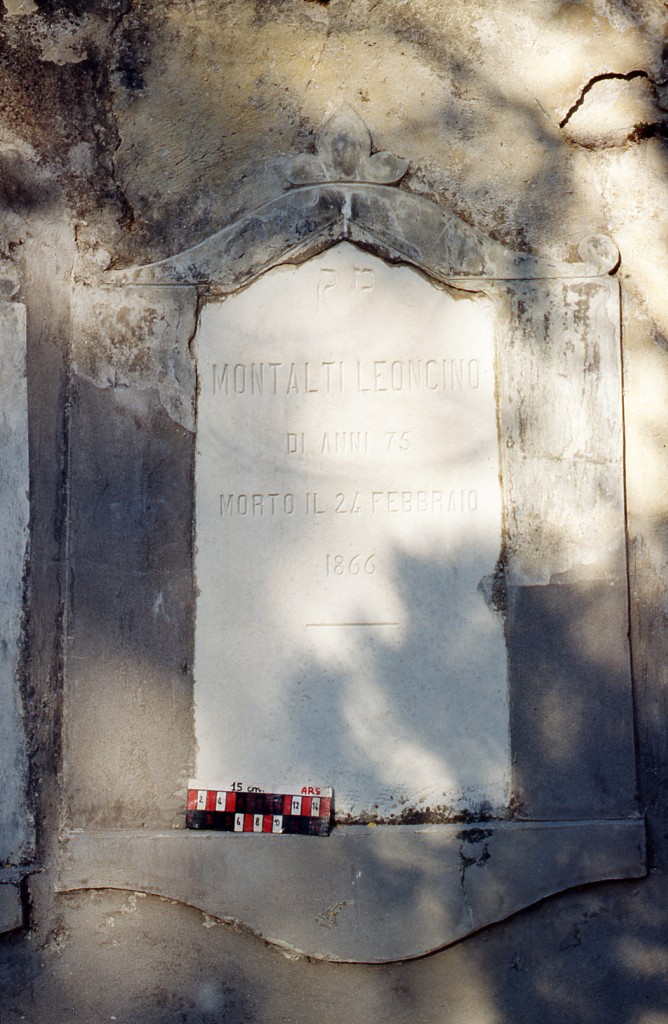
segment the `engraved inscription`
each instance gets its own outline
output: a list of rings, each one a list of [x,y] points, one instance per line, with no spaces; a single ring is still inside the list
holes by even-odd
[[[320,445],[320,452],[330,454],[352,454],[356,455],[368,453],[369,447],[369,431],[336,431],[332,434],[324,431]]]
[[[263,518],[284,515],[318,515],[330,513],[337,515],[368,513],[372,515],[426,513],[433,515],[448,513],[474,513],[478,511],[478,492],[474,489],[459,488],[446,491],[436,490],[396,490],[363,492],[338,492],[329,495],[322,492],[305,492],[301,495],[290,492],[250,493],[220,493],[219,498],[220,517]]]
[[[273,492],[266,494],[258,493],[220,494],[220,516],[260,517],[281,514],[292,516],[295,511],[295,495],[291,493],[282,493]]]
[[[345,281],[343,287],[349,287],[354,292],[365,292],[372,291],[375,286],[375,273],[370,267],[353,267],[352,278],[349,285]],[[328,292],[332,292],[339,283],[339,275],[336,270],[324,266],[320,271],[317,287],[318,300],[321,300],[326,297]]]
[[[331,268],[323,267],[320,271],[317,287],[319,300],[321,300],[327,291],[333,290],[336,286],[338,278],[337,271]]]
[[[430,358],[406,359],[388,357],[374,360],[307,360],[302,362],[264,361],[225,363],[213,362],[211,369],[212,393],[220,397],[244,395],[248,397],[270,395],[279,397],[324,394],[415,393],[477,391],[480,387],[481,373],[480,359],[474,358],[446,358],[434,356]]]
[[[372,291],[375,286],[375,275],[373,270],[367,267],[361,268],[357,267],[354,269],[353,284],[353,291]]]
[[[374,553],[366,555],[355,554],[349,557],[338,554],[337,555],[327,554],[325,558],[325,574],[328,576],[332,575],[339,576],[357,576],[361,574],[369,575],[373,575],[376,570],[375,557]]]
[[[321,455],[345,456],[376,455],[383,452],[388,454],[408,452],[413,442],[411,430],[388,430],[382,431],[356,430],[344,430],[324,431],[319,434],[307,434],[303,431],[299,432],[288,432],[285,436],[285,450],[287,454],[301,456],[317,452]]]

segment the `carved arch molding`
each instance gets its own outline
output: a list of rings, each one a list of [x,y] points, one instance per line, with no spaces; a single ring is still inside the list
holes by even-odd
[[[192,833],[168,829],[175,793],[184,793],[186,766],[164,765],[165,831],[135,828],[130,813],[123,829],[100,831],[83,800],[71,809],[59,871],[59,889],[113,887],[150,892],[185,902],[221,919],[238,922],[267,940],[314,957],[336,961],[381,962],[425,955],[559,891],[590,882],[645,874],[644,825],[637,812],[628,628],[624,503],[619,290],[614,274],[620,256],[610,239],[593,235],[580,245],[581,263],[567,264],[509,251],[437,205],[398,186],[409,164],[387,153],[373,153],[368,129],[353,111],[345,107],[324,126],[313,153],[289,161],[287,191],[182,254],[152,265],[109,273],[76,289],[74,350],[78,377],[103,388],[117,383],[142,388],[150,377],[170,418],[195,430],[195,375],[190,346],[201,304],[241,290],[278,264],[298,263],[345,241],[389,262],[407,264],[448,287],[488,296],[496,309],[497,411],[505,538],[495,583],[504,611],[508,666],[513,799],[503,820],[336,828],[330,840]],[[70,697],[68,747],[74,760],[83,732]]]

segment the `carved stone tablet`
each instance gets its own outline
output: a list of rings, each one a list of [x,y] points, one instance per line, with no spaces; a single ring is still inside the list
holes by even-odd
[[[499,474],[493,306],[488,299],[439,287],[411,268],[391,266],[345,243],[301,265],[276,267],[242,292],[205,306],[195,342],[199,381],[196,470],[196,580],[198,589],[195,665],[196,728],[199,776],[244,783],[306,779],[334,786],[339,819],[409,819],[416,812],[438,821],[464,813],[501,812],[508,802],[510,767],[506,652],[502,619],[490,602],[490,584],[501,549],[502,509]]]
[[[179,425],[166,448],[163,424],[148,415],[139,456],[134,432],[87,441],[85,400],[72,416],[73,507],[87,508],[104,461],[112,487],[88,536],[81,513],[71,537],[78,624],[69,661],[70,830],[61,846],[60,888],[112,886],[176,898],[308,956],[372,963],[424,955],[566,888],[604,879],[639,877],[645,872],[644,822],[638,813],[629,650],[623,469],[618,252],[608,238],[589,237],[573,265],[511,251],[408,188],[393,189],[407,162],[374,150],[368,132],[349,112],[329,120],[310,155],[289,161],[291,188],[189,249],[158,263],[105,274],[104,287],[78,297],[77,366],[98,388],[124,381],[107,405],[126,431],[151,367],[166,412],[190,428],[190,355],[196,356],[198,417],[192,446]],[[141,663],[135,676],[101,665],[99,616],[85,626],[83,575],[106,501],[110,536],[119,536],[114,494],[125,498],[144,475],[149,483],[126,520],[146,566],[133,608],[136,640],[170,647],[150,704]],[[339,822],[364,822],[334,829],[330,839],[146,828],[147,809],[168,826],[184,806],[186,770],[226,789],[270,784],[288,792],[295,783],[335,787]],[[73,752],[97,749],[109,729],[97,706],[101,673],[139,744],[142,785],[132,787],[122,770],[105,779],[103,800],[94,773],[78,771]],[[120,542],[91,570],[96,603],[103,594],[123,647],[140,663],[126,639],[128,547]],[[190,493],[183,479],[196,452],[196,611],[194,685],[198,764],[179,756],[193,737],[190,695]],[[156,722],[167,723],[162,746],[143,741]],[[118,459],[118,436],[131,438],[132,457]]]

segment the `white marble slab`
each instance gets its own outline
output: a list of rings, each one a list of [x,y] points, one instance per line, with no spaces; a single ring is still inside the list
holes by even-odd
[[[196,581],[198,590],[195,651],[197,775],[250,783],[255,779],[305,779],[335,787],[338,816],[392,818],[411,808],[440,816],[502,809],[508,801],[510,769],[507,670],[502,617],[488,606],[481,581],[493,574],[500,550],[502,520],[495,393],[493,310],[488,299],[446,291],[407,266],[393,267],[345,243],[301,265],[277,267],[241,293],[205,305],[195,341],[199,383],[196,468]]]

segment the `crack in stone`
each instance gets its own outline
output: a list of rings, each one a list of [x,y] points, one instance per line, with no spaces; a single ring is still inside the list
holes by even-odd
[[[315,73],[320,65],[331,35],[332,28],[331,21],[331,16],[328,10],[327,15],[327,21],[324,38],[319,52],[312,63],[310,76],[304,91],[307,92],[313,84]]]
[[[641,69],[636,69],[626,73],[605,72],[597,75],[590,79],[588,83],[583,87],[577,100],[570,108],[564,117],[559,123],[559,128],[564,128],[569,122],[574,115],[582,106],[587,96],[594,86],[602,81],[618,80],[629,81],[640,78],[646,79],[650,79],[649,73]]]
[[[110,176],[121,211],[121,224],[127,228],[132,228],[135,220],[134,208],[118,178],[117,154],[121,147],[123,141],[115,108],[115,102],[114,91],[110,73],[107,69],[104,93],[111,140],[109,159],[108,163],[110,172]],[[110,52],[114,53],[114,60],[109,66],[117,65],[118,60],[122,27],[132,12],[131,0],[126,0],[121,5],[110,31],[110,39],[111,43]]]
[[[668,126],[665,122],[657,121],[655,122],[643,122],[636,125],[626,141],[632,143],[640,142],[647,139],[656,138],[668,138]]]

